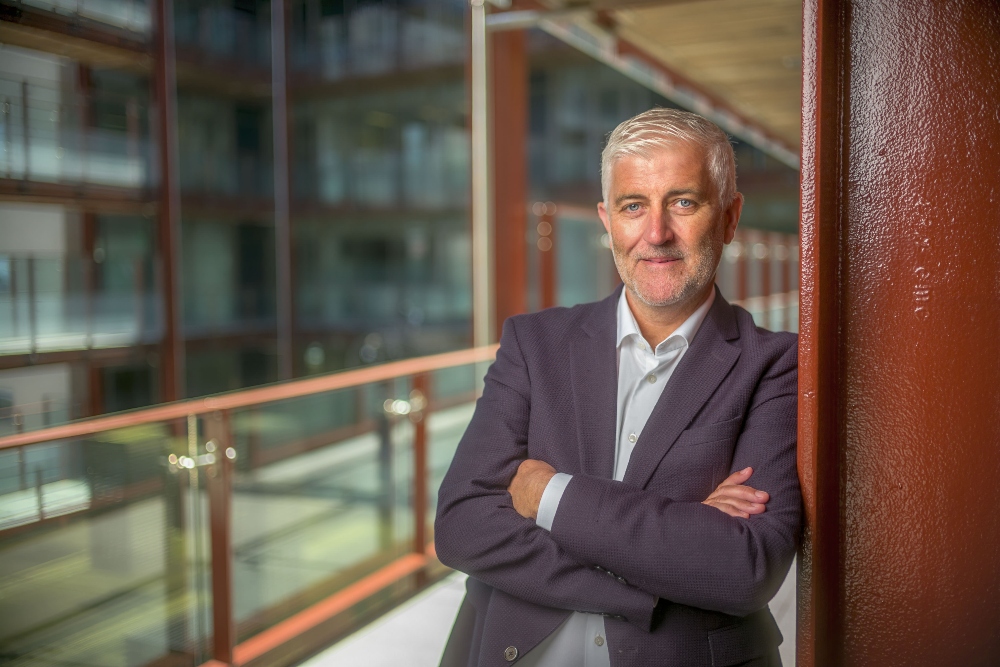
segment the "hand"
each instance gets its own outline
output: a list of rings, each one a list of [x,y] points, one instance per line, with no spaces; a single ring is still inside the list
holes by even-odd
[[[749,479],[753,472],[750,466],[731,475],[719,485],[716,490],[702,503],[711,506],[733,517],[749,518],[751,514],[763,513],[770,496],[766,492],[757,490],[742,484]]]
[[[531,519],[536,519],[541,498],[549,481],[556,473],[555,469],[544,461],[527,459],[520,464],[516,473],[508,488],[515,509],[521,516]]]

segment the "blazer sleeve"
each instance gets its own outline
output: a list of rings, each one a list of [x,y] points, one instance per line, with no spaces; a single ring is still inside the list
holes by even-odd
[[[618,616],[646,630],[650,629],[656,596],[607,575],[591,565],[585,565],[562,549],[547,532],[516,512],[507,488],[521,462],[527,457],[527,439],[530,410],[530,373],[519,347],[513,318],[506,320],[496,361],[486,374],[484,391],[440,488],[435,530],[435,551],[441,562],[522,600],[544,606],[568,610],[601,613]]]
[[[621,482],[576,474],[567,486],[552,525],[552,538],[567,552],[584,563],[598,565],[623,577],[630,583],[665,600],[742,617],[766,606],[782,583],[798,545],[802,510],[796,463],[797,371],[796,347],[793,343],[770,367],[759,382],[735,448],[731,473],[751,465],[755,469],[747,485],[767,491],[770,496],[765,512],[746,519],[732,517],[715,508],[698,502],[680,502]]]

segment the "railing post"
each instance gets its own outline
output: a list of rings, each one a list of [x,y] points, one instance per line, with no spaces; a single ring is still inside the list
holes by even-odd
[[[38,513],[39,521],[45,520],[43,481],[43,475],[40,467],[36,466],[34,470],[35,474],[35,480],[36,494],[38,506]]]
[[[429,414],[429,401],[430,397],[429,378],[427,372],[414,376],[411,404],[417,403],[417,408],[409,414],[414,427],[414,482],[413,486],[414,538],[413,549],[416,554],[425,555],[427,547],[428,473],[427,462],[427,422]],[[426,580],[425,570],[420,570],[417,574],[417,585],[422,586]]]
[[[13,171],[12,166],[11,118],[11,106],[9,97],[4,97],[1,110],[3,115],[4,139],[4,145],[6,158],[5,163],[5,174],[7,178],[11,177]]]
[[[540,252],[539,269],[540,301],[540,309],[549,308],[555,306],[557,301],[556,252],[556,231],[555,226],[557,209],[555,204],[551,202],[533,204],[533,210],[538,218],[536,229],[538,236],[537,247]]]
[[[36,302],[37,296],[35,286],[35,265],[34,256],[27,257],[28,289],[28,305],[30,348],[30,352],[33,356],[37,350],[37,306]]]
[[[29,109],[28,102],[28,81],[22,80],[22,133],[24,165],[22,180],[28,180],[30,173],[30,163],[29,152],[30,148],[29,133],[30,126],[28,113]]]
[[[20,488],[21,491],[26,491],[28,488],[27,473],[26,454],[25,447],[18,447],[18,461]],[[16,432],[23,432],[23,422],[20,413],[14,412],[13,417]]]
[[[228,411],[207,416],[206,424],[209,441],[206,445],[207,453],[214,456],[215,462],[207,468],[207,486],[209,507],[212,585],[213,641],[212,655],[214,659],[228,665],[233,663],[233,649],[236,637],[233,614],[231,514],[232,504],[232,477],[234,469],[235,451],[232,444],[230,415]]]
[[[18,263],[15,256],[10,256],[9,263],[9,290],[11,301],[11,322],[12,336],[17,337],[19,333],[19,325],[18,288],[18,274],[17,267]]]

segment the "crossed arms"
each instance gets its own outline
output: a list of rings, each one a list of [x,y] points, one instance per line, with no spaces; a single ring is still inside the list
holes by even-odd
[[[528,430],[531,390],[527,367],[518,344],[514,322],[507,321],[496,361],[487,375],[485,390],[441,488],[435,536],[437,554],[441,561],[517,598],[543,606],[619,616],[648,631],[658,599],[743,616],[763,607],[778,588],[794,553],[801,509],[795,470],[794,431],[796,388],[794,346],[768,369],[759,381],[734,452],[733,469],[739,471],[722,486],[705,501],[683,502],[612,480],[577,473],[565,490],[550,533],[529,518],[538,501],[522,497],[517,483],[525,482],[541,495],[531,475],[519,480],[518,469],[544,466],[528,460]],[[743,486],[749,465],[754,468],[755,486],[768,489],[767,511],[742,504],[754,490]]]

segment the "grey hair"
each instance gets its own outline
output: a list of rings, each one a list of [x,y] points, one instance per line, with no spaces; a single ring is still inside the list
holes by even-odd
[[[633,155],[648,159],[656,149],[687,142],[700,146],[708,156],[708,167],[722,206],[727,207],[736,196],[736,178],[735,155],[728,137],[716,124],[696,114],[671,108],[654,108],[639,114],[619,124],[609,136],[601,157],[601,175],[602,197],[607,206],[612,165],[621,157]]]

